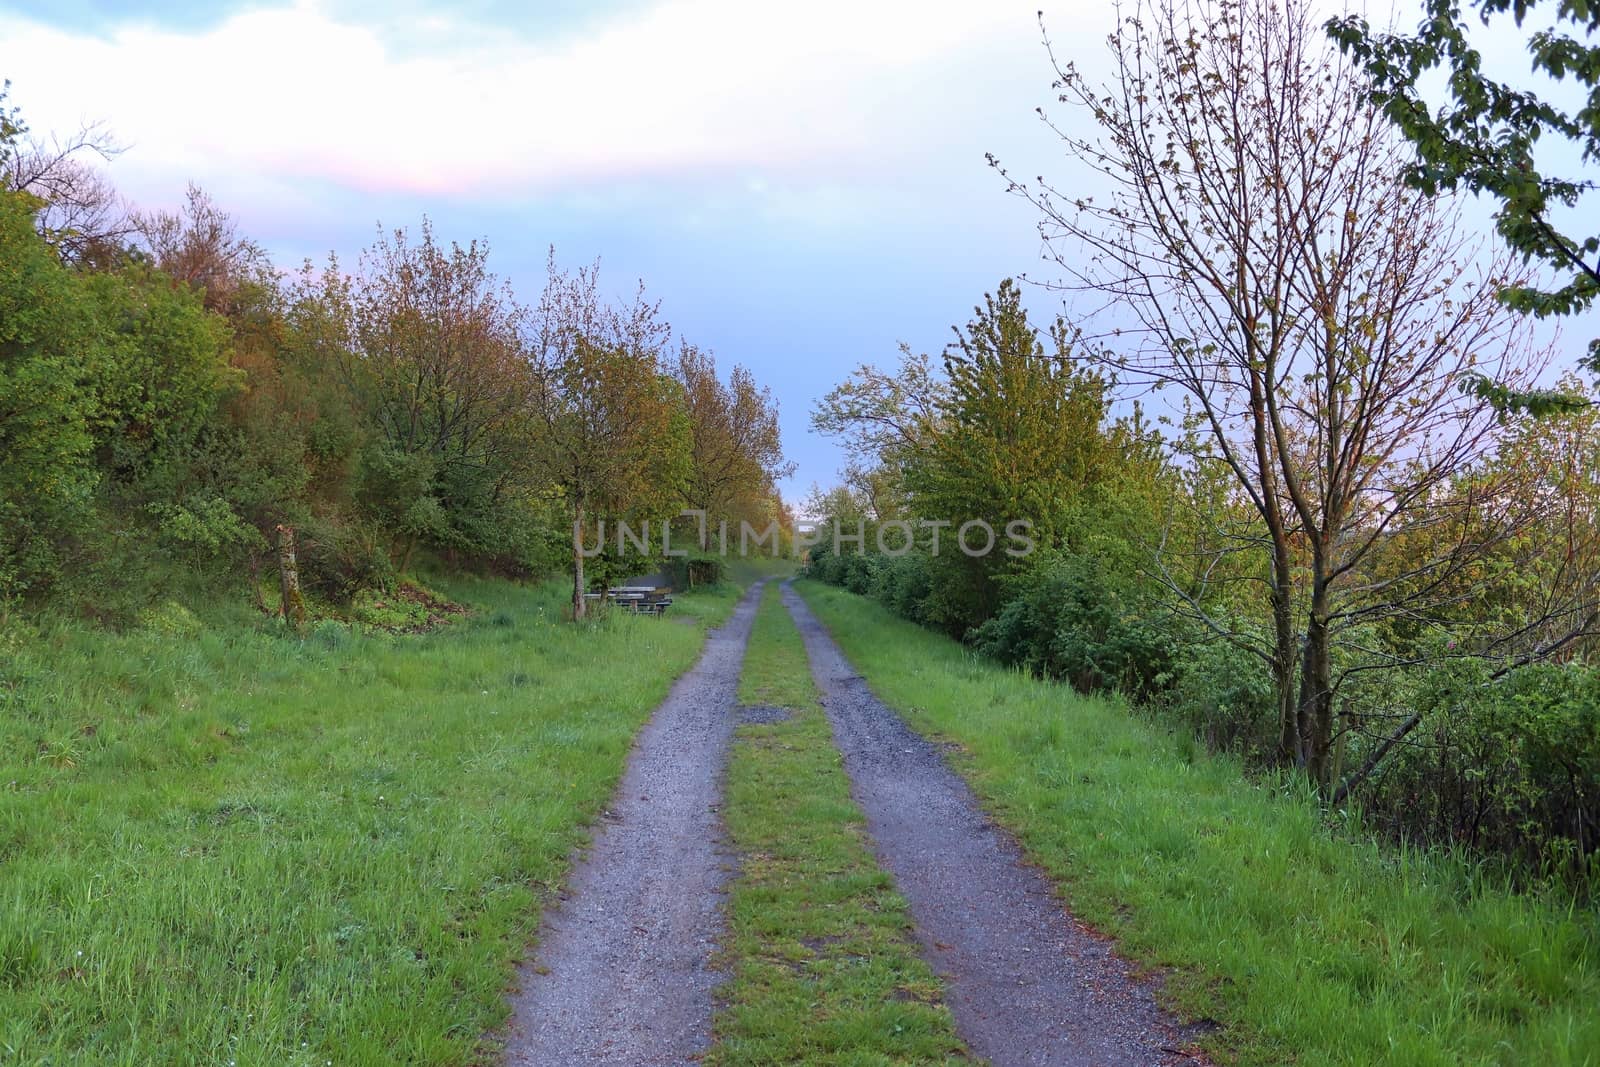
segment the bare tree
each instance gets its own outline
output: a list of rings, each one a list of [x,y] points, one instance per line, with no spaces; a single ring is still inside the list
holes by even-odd
[[[269,279],[273,273],[270,261],[262,246],[238,234],[236,221],[196,184],[188,184],[183,207],[177,212],[133,212],[130,224],[142,238],[158,268],[175,279],[202,289],[206,307],[227,314],[233,312],[240,288],[251,281]]]
[[[121,153],[123,147],[100,124],[87,124],[68,137],[32,135],[13,110],[4,118],[5,147],[0,152],[0,187],[34,197],[40,205],[35,217],[37,228],[67,262],[77,262],[115,248],[135,229],[123,202],[95,161],[108,162]]]
[[[1455,589],[1450,579],[1506,534],[1508,517],[1484,508],[1484,493],[1464,476],[1481,458],[1497,432],[1491,410],[1460,387],[1472,373],[1525,384],[1534,370],[1519,322],[1494,299],[1512,268],[1503,257],[1477,273],[1451,203],[1409,191],[1402,180],[1406,156],[1382,118],[1362,101],[1359,69],[1341,60],[1299,0],[1143,0],[1110,37],[1114,73],[1108,86],[1092,85],[1074,66],[1056,64],[1058,99],[1093,116],[1100,135],[1086,138],[1051,123],[1069,153],[1111,183],[1105,200],[1065,194],[1047,182],[1007,181],[1042,212],[1042,232],[1072,289],[1101,295],[1118,316],[1116,352],[1105,354],[1123,380],[1177,389],[1209,453],[1225,466],[1260,522],[1257,548],[1266,560],[1270,638],[1253,647],[1269,665],[1277,693],[1279,754],[1328,787],[1333,776],[1338,687],[1333,652],[1340,635],[1389,612],[1425,616],[1432,597]],[[1374,580],[1373,558],[1403,539],[1414,553],[1397,576]],[[1173,583],[1191,614],[1220,632],[1244,641],[1237,627],[1205,610],[1203,596]],[[1457,537],[1424,538],[1419,533],[1448,527]]]

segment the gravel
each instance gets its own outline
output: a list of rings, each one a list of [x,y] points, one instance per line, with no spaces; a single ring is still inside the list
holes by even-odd
[[[788,721],[792,717],[789,709],[767,705],[744,705],[738,708],[738,722],[742,725],[768,725]]]
[[[748,591],[727,623],[710,634],[698,664],[679,679],[637,738],[624,777],[587,854],[576,865],[561,901],[547,912],[534,959],[522,968],[507,1039],[506,1062],[517,1067],[550,1067],[587,1064],[669,1065],[695,1062],[709,1044],[713,989],[721,977],[710,964],[723,928],[724,885],[733,861],[724,846],[719,807],[744,652],[763,585],[759,582]]]
[[[997,1065],[1054,1065],[1064,1067],[1200,1064],[1206,1061],[1179,1050],[1195,1035],[1155,1004],[1153,983],[1136,979],[1105,941],[1072,919],[1044,875],[1027,863],[1013,839],[986,816],[963,779],[946,764],[939,750],[877,699],[800,597],[786,586],[783,599],[799,627],[858,804],[863,808],[880,861],[908,903],[926,959],[942,977],[959,1032],[973,1052]]]

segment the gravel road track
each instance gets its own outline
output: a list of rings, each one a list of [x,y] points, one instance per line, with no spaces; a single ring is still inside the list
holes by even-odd
[[[1183,1028],[1156,1005],[1151,984],[1135,979],[1107,943],[1074,922],[1041,872],[1026,863],[1016,843],[986,816],[963,779],[947,765],[940,751],[877,699],[800,596],[786,585],[783,598],[799,629],[858,803],[864,811],[880,861],[907,900],[926,957],[943,979],[959,1033],[974,1052],[1000,1067],[1047,1065],[1054,1067],[1136,1067],[1204,1063],[1178,1050],[1190,1041]]]
[[[756,583],[744,596],[727,623],[710,634],[699,663],[679,679],[637,738],[626,772],[585,857],[577,863],[561,901],[547,911],[533,961],[523,967],[507,1035],[506,1062],[517,1067],[577,1067],[581,1065],[673,1065],[693,1062],[709,1043],[713,988],[720,978],[709,965],[723,927],[723,889],[733,858],[724,850],[719,808],[729,743],[736,724],[737,690],[744,653],[764,583]]]

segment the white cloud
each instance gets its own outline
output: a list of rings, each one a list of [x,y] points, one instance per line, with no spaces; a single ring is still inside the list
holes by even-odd
[[[37,129],[70,127],[86,118],[101,119],[132,148],[120,168],[179,181],[189,176],[330,181],[373,193],[535,192],[598,180],[673,173],[824,169],[842,160],[883,155],[886,137],[908,146],[939,122],[939,105],[896,115],[914,95],[938,81],[944,63],[998,40],[1029,47],[1031,4],[997,6],[965,0],[821,0],[781,6],[749,0],[667,0],[644,12],[617,17],[590,33],[551,45],[509,36],[494,44],[464,48],[441,15],[437,49],[396,54],[378,28],[339,20],[308,0],[289,7],[236,14],[206,31],[183,32],[132,25],[95,38],[0,13],[6,77],[13,78],[15,99]],[[943,87],[958,107],[961,86]]]

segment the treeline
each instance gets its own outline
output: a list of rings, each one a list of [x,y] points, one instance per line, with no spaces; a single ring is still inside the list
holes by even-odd
[[[439,241],[428,224],[381,234],[350,269],[336,259],[286,275],[205,194],[192,186],[180,213],[144,213],[126,208],[92,160],[111,146],[93,130],[65,142],[33,138],[15,110],[0,109],[0,514],[0,611],[54,601],[111,621],[135,613],[186,574],[210,582],[253,578],[260,598],[284,537],[293,537],[307,593],[335,607],[365,590],[388,587],[427,550],[460,564],[523,577],[574,567],[575,594],[651,561],[601,556],[584,572],[575,531],[607,519],[668,520],[692,506],[719,518],[765,523],[785,513],[774,482],[786,472],[773,397],[742,366],[721,377],[711,354],[679,340],[642,290],[621,305],[603,297],[595,267],[564,271],[551,256],[543,292],[526,303],[489,270],[487,246]]]
[[[813,551],[811,574],[880,598],[901,615],[961,637],[982,653],[1090,691],[1118,691],[1249,763],[1303,774],[1331,804],[1356,803],[1368,823],[1403,837],[1504,856],[1519,871],[1590,884],[1600,872],[1600,416],[1595,395],[1574,375],[1539,419],[1495,410],[1495,395],[1529,393],[1546,361],[1500,289],[1527,279],[1518,258],[1485,258],[1463,232],[1454,204],[1406,184],[1409,152],[1366,101],[1360,69],[1342,59],[1301,8],[1262,2],[1201,8],[1149,3],[1112,38],[1113,83],[1094,87],[1063,67],[1062,92],[1098,123],[1100,139],[1066,138],[1070,157],[1102,170],[1116,192],[1099,202],[1012,182],[1036,206],[1070,287],[1091,292],[1112,318],[1092,320],[1097,341],[1062,319],[1043,332],[1028,320],[1015,284],[1003,283],[935,364],[907,351],[896,368],[862,367],[818,404],[812,421],[852,451],[844,485],[812,501],[814,513],[869,527],[866,552]],[[1038,552],[969,556],[922,534],[911,553],[881,552],[873,531],[910,517],[948,522],[1032,520]]]

